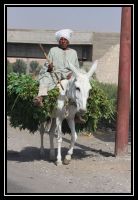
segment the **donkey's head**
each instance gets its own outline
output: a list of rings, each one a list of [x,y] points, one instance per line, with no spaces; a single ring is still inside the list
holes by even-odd
[[[87,100],[89,96],[89,92],[91,88],[90,81],[89,81],[91,76],[92,76],[96,69],[98,63],[97,59],[92,65],[91,68],[88,73],[83,73],[79,71],[70,63],[69,62],[70,68],[73,71],[75,78],[73,82],[71,95],[76,104],[77,108],[77,112],[81,112],[82,113],[86,112],[87,104]]]

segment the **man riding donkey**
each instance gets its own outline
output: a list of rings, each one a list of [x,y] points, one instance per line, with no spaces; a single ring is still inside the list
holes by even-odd
[[[37,106],[43,106],[43,101],[44,97],[48,95],[47,92],[52,89],[57,85],[57,76],[59,80],[68,79],[70,79],[72,75],[72,71],[69,68],[68,62],[72,63],[76,68],[79,68],[79,65],[77,53],[74,49],[69,48],[70,39],[71,39],[73,31],[69,29],[63,29],[61,30],[56,32],[55,35],[57,42],[58,40],[59,45],[56,47],[51,48],[48,55],[48,59],[40,71],[39,76],[39,89],[38,96],[34,98],[34,105]],[[75,122],[78,123],[84,123],[85,121],[78,112],[75,116]]]

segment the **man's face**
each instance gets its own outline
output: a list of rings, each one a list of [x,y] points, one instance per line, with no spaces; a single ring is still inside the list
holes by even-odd
[[[62,49],[66,49],[69,43],[70,42],[66,39],[62,37],[61,37],[59,41],[59,45]]]

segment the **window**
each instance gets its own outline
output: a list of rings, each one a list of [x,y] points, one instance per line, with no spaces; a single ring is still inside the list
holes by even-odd
[[[78,55],[79,61],[90,61],[91,63],[92,59],[92,48],[93,50],[92,45],[70,45],[70,47],[76,50]]]

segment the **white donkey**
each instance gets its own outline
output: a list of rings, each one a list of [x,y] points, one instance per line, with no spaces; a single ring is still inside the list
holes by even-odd
[[[73,150],[75,142],[76,142],[77,136],[75,129],[75,124],[74,119],[75,115],[77,112],[82,113],[86,112],[87,104],[87,100],[89,96],[89,92],[91,88],[90,82],[89,80],[95,71],[98,63],[97,59],[92,65],[92,66],[88,73],[79,71],[70,63],[69,62],[70,68],[73,72],[74,76],[69,80],[62,80],[62,84],[64,88],[64,90],[63,91],[59,85],[60,91],[60,96],[58,97],[56,110],[54,110],[53,115],[51,121],[51,125],[49,130],[50,144],[50,160],[54,161],[55,159],[57,165],[61,165],[62,163],[61,151],[62,135],[62,120],[66,118],[68,124],[71,131],[71,140],[70,147],[64,160],[64,164],[68,164],[69,163],[71,159],[71,155],[73,154]],[[43,140],[43,135],[45,131],[43,123],[40,128],[41,140],[41,147],[40,152],[43,156],[44,153]],[[58,138],[57,139],[58,147],[57,152],[57,156],[55,155],[54,142],[54,137]]]

